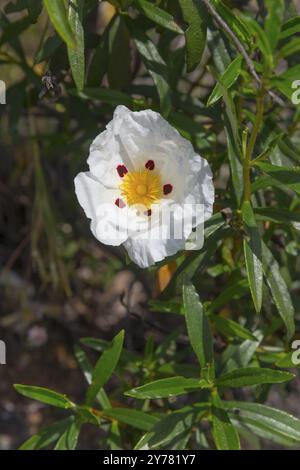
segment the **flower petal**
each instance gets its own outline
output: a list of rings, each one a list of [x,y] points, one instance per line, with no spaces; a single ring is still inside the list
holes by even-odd
[[[118,191],[108,189],[98,182],[92,174],[82,172],[77,175],[74,181],[75,185],[75,191],[79,202],[84,210],[87,217],[91,219],[91,230],[94,236],[102,243],[116,246],[121,244],[128,238],[128,226],[126,216],[121,209],[114,204],[119,195]]]

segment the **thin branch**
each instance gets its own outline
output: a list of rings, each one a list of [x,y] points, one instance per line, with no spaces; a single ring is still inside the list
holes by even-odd
[[[250,73],[259,87],[262,88],[263,86],[262,82],[260,78],[255,69],[254,64],[243,45],[235,34],[228,25],[219,14],[212,5],[209,0],[202,0],[211,15],[219,25],[229,36],[231,38],[237,49],[243,57],[246,63]],[[275,102],[281,106],[284,106],[285,104],[281,98],[277,96],[274,92],[268,90],[267,92],[273,100]]]

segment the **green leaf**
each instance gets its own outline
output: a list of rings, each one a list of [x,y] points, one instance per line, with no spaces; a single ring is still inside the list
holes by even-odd
[[[68,427],[60,437],[55,447],[55,450],[73,450],[76,448],[78,439],[80,433],[81,425],[79,421],[75,420],[75,421],[68,426]]]
[[[235,83],[239,76],[242,70],[243,57],[239,54],[230,64],[222,75],[221,78],[223,86],[228,89]],[[216,103],[222,96],[222,88],[219,83],[217,83],[209,97],[207,102],[207,106],[210,106]]]
[[[292,86],[293,82],[297,80],[299,80],[300,72],[300,66],[299,64],[292,67],[289,67],[287,70],[271,80],[271,84],[277,88],[284,95],[291,100],[292,96],[295,91],[295,90]]]
[[[200,0],[179,0],[179,3],[182,10],[184,20],[189,25],[185,32],[186,48],[186,53],[187,71],[190,72],[194,70],[198,66],[201,61],[205,46],[207,30],[206,11]]]
[[[199,252],[195,251],[190,254],[179,266],[173,275],[172,278],[167,286],[160,296],[160,299],[169,299],[174,293],[177,286],[180,286],[180,291],[182,288],[183,277],[187,277],[191,279],[201,272],[209,261],[210,261],[215,252],[218,245],[230,232],[230,227],[224,227],[224,220],[221,214],[216,214],[211,218],[213,222],[211,226],[205,224],[204,237],[205,239],[203,247]]]
[[[254,367],[248,368],[243,368],[232,371],[218,378],[217,382],[217,386],[232,387],[244,387],[253,386],[261,384],[269,384],[282,383],[291,380],[295,377],[294,374],[287,372],[264,368]]]
[[[256,40],[257,45],[264,57],[266,66],[273,69],[273,51],[267,35],[256,20],[245,16],[244,18],[247,23],[247,25],[253,34]]]
[[[137,22],[126,16],[126,23],[133,39],[144,63],[150,74],[154,82],[158,92],[162,113],[166,116],[168,115],[171,109],[171,100],[167,65],[160,55],[156,46],[148,37],[141,28],[137,24]]]
[[[66,4],[64,0],[44,0],[44,4],[51,21],[58,33],[67,45],[71,48],[75,48],[77,44],[70,25],[67,14]]]
[[[199,426],[199,422],[207,413],[209,409],[209,403],[202,403],[196,405],[183,407],[181,409],[168,414],[157,421],[147,436],[147,444],[150,449],[154,449],[162,446],[166,447],[173,439],[178,438],[191,430],[195,424],[195,426]]]
[[[245,260],[250,288],[252,297],[256,312],[259,313],[262,305],[263,283],[262,254],[261,237],[257,227],[255,218],[252,207],[250,202],[245,201],[242,206],[242,214],[244,223],[244,227],[247,235],[243,242]]]
[[[49,59],[55,52],[63,43],[60,38],[55,32],[53,35],[48,37],[45,42],[41,45],[40,49],[38,50],[34,59],[34,64],[38,64]]]
[[[24,396],[41,402],[50,405],[61,408],[68,409],[74,408],[74,403],[70,401],[67,396],[54,391],[47,388],[35,386],[31,386],[18,384],[14,384],[14,388],[18,391],[17,392]]]
[[[217,392],[214,392],[212,398],[212,432],[214,441],[217,449],[220,450],[240,450],[240,445],[239,438],[236,430],[232,424],[227,413],[224,408],[224,402],[222,402]]]
[[[19,448],[19,450],[34,450],[41,449],[47,447],[54,442],[58,440],[60,436],[61,436],[74,420],[74,416],[71,416],[65,419],[54,423],[46,427],[25,441]]]
[[[237,206],[240,207],[243,194],[243,167],[241,161],[242,150],[240,134],[240,128],[238,122],[237,112],[235,104],[230,91],[223,85],[221,77],[217,74],[216,76],[222,91],[223,100],[225,104],[224,122],[225,130],[231,174],[232,178],[231,179],[232,184]]]
[[[275,50],[280,36],[282,19],[284,14],[285,9],[284,0],[266,0],[265,3],[268,13],[265,20],[265,31],[272,49]]]
[[[264,243],[262,244],[263,260],[263,271],[272,296],[278,311],[286,327],[288,340],[294,335],[295,329],[294,317],[295,313],[290,294],[285,282],[280,272],[280,268],[272,253]]]
[[[214,5],[217,11],[230,28],[236,35],[244,46],[250,47],[252,42],[251,41],[251,37],[247,27],[240,16],[234,11],[226,6],[223,1],[219,0],[213,0]]]
[[[172,15],[146,0],[136,0],[136,6],[142,11],[145,16],[157,24],[173,32],[182,34],[183,32],[181,28],[177,25]]]
[[[248,340],[253,341],[257,341],[257,338],[246,328],[241,325],[235,321],[223,317],[218,315],[210,315],[210,317],[215,323],[217,330],[222,334],[226,336],[234,338],[237,337]],[[248,287],[248,282],[247,285]]]
[[[76,48],[70,47],[68,45],[68,55],[72,73],[76,86],[77,90],[80,91],[83,89],[84,85],[85,70],[84,39],[84,32],[82,24],[84,0],[71,0],[69,4],[68,14],[70,26],[76,41]]]
[[[150,431],[155,424],[159,421],[159,418],[155,416],[145,412],[133,409],[121,408],[113,408],[109,409],[106,409],[102,416],[112,418],[120,422],[129,425],[137,429],[144,431]]]
[[[263,171],[279,182],[279,183],[287,186],[298,194],[300,194],[300,166],[294,167],[289,167],[285,166],[273,165],[269,163],[261,162],[257,162],[256,165]]]
[[[109,50],[111,42],[110,38],[111,34],[111,29],[118,17],[114,16],[106,27],[102,35],[96,48],[95,49],[88,68],[87,81],[87,87],[96,87],[101,84],[105,74],[107,72],[109,64],[110,56]]]
[[[290,224],[294,222],[300,223],[300,212],[290,211],[286,209],[282,208],[272,207],[259,207],[254,209],[255,214],[257,220],[267,221],[266,220],[282,224]]]
[[[118,15],[113,18],[109,25],[107,35],[108,48],[107,53],[107,75],[109,84],[111,88],[121,89],[125,89],[131,84],[131,50],[129,33],[125,22],[122,17]],[[105,56],[104,61],[105,63]]]
[[[276,58],[278,61],[283,58],[286,58],[300,51],[300,38],[298,37],[296,37],[284,45],[278,52],[276,56]]]
[[[87,393],[86,402],[88,405],[93,403],[99,391],[107,381],[108,381],[115,369],[119,360],[122,349],[124,338],[124,332],[123,330],[117,334],[113,340],[109,349],[105,350],[97,362],[92,375],[92,382],[88,389]]]
[[[280,38],[278,39],[282,40],[285,39],[290,36],[300,32],[300,17],[296,15],[296,17],[291,18],[284,23],[283,24],[281,30]]]
[[[218,372],[223,374],[240,368],[246,368],[251,361],[256,358],[254,356],[263,338],[262,334],[258,331],[255,331],[255,335],[258,337],[257,341],[246,340],[240,344],[230,344],[223,352],[221,358],[221,365]]]
[[[183,301],[184,305],[186,322],[190,343],[195,353],[202,368],[206,367],[206,365],[213,362],[213,346],[212,337],[208,320],[195,288],[191,282],[183,284]]]
[[[88,384],[91,384],[92,380],[93,367],[92,366],[83,350],[77,346],[75,348],[75,355],[78,363],[85,377]],[[97,397],[96,397],[102,408],[103,409],[111,408],[111,405],[106,393],[103,388],[98,392]]]
[[[234,299],[238,299],[242,297],[249,292],[249,285],[247,279],[241,279],[236,282],[228,285],[209,305],[209,311],[212,312],[219,309],[230,301]]]
[[[234,401],[224,401],[224,406],[229,413],[231,417],[240,422],[245,424],[260,436],[267,431],[270,439],[276,440],[277,436],[294,442],[300,442],[300,420],[287,413],[259,403],[253,403]]]
[[[175,377],[162,379],[157,380],[136,388],[134,388],[126,392],[125,395],[139,399],[148,399],[163,398],[185,394],[201,388],[208,388],[209,384],[203,380],[191,379],[178,376],[179,377]]]

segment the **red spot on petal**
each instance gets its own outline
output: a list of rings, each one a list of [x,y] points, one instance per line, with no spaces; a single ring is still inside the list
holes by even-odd
[[[153,170],[155,167],[155,162],[152,160],[148,160],[145,165],[145,167],[149,170]]]
[[[117,167],[117,171],[120,177],[124,177],[125,174],[129,172],[128,171],[125,165],[118,165]]]
[[[149,209],[143,213],[149,217],[152,215],[152,210],[150,209]]]
[[[164,195],[167,195],[171,193],[173,189],[173,186],[170,184],[165,184],[163,187],[163,191]]]
[[[120,208],[124,208],[126,205],[122,199],[121,198],[117,198],[115,202],[115,205]]]

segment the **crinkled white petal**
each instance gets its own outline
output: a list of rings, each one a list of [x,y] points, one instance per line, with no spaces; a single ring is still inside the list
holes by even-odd
[[[81,172],[76,177],[74,181],[75,185],[75,191],[79,202],[84,210],[87,217],[91,219],[91,230],[94,236],[102,243],[116,246],[121,244],[128,238],[128,228],[126,214],[123,210],[118,208],[114,203],[119,194],[118,191],[108,189],[98,182],[92,174],[87,172]]]
[[[169,239],[169,240],[146,239],[139,237],[135,237],[133,238],[129,238],[124,242],[124,246],[126,249],[131,260],[139,266],[139,267],[144,268],[151,266],[157,262],[161,261],[167,257],[175,254],[180,250],[184,249],[184,241],[182,240]]]

